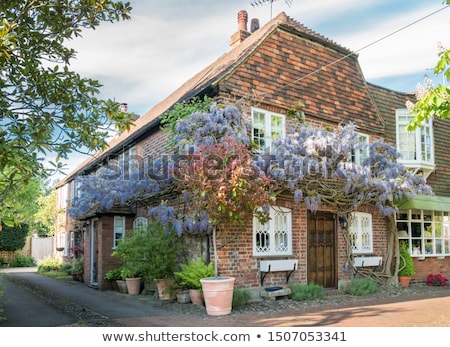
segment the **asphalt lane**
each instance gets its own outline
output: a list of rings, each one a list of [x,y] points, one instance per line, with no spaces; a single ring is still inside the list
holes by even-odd
[[[4,311],[0,315],[8,319],[0,322],[0,327],[52,327],[72,325],[76,323],[76,318],[41,299],[28,290],[12,282],[0,277],[0,290],[3,290],[4,294],[2,299]]]
[[[158,320],[170,314],[164,310],[156,308],[147,302],[145,296],[138,296],[125,295],[112,291],[98,291],[79,282],[57,280],[40,275],[36,273],[36,268],[12,268],[0,270],[0,280],[3,287],[4,295],[1,299],[4,303],[4,311],[0,316],[6,317],[6,321],[0,321],[0,327],[7,326],[35,327],[42,326],[52,327],[61,326],[126,326],[116,319],[140,318],[145,317]],[[151,326],[158,326],[162,323],[155,323]]]

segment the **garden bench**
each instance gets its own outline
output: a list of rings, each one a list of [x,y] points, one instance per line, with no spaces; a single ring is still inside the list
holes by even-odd
[[[381,266],[382,262],[382,257],[380,256],[369,256],[365,257],[361,256],[362,257],[355,257],[354,260],[354,266],[358,268],[359,267],[376,267]]]
[[[261,286],[263,286],[264,280],[268,273],[275,272],[286,271],[286,283],[288,283],[290,275],[297,269],[298,265],[298,259],[285,259],[283,260],[261,260],[260,262],[261,282]]]
[[[380,256],[359,256],[361,257],[356,257],[353,259],[354,271],[354,276],[355,276],[360,272],[359,268],[363,273],[362,269],[369,271],[369,272],[373,272],[376,268],[381,266],[382,264],[382,259],[384,259]]]

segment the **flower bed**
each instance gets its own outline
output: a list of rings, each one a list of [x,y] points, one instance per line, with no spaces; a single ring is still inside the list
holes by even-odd
[[[447,286],[447,278],[444,276],[440,274],[433,275],[435,274],[429,274],[427,278],[427,282],[428,286]]]

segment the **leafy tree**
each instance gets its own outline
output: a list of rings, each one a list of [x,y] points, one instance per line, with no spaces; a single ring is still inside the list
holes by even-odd
[[[442,74],[447,82],[447,85],[444,84],[434,85],[432,80],[426,77],[425,80],[424,85],[419,85],[416,95],[417,100],[416,103],[407,102],[407,107],[414,116],[410,123],[407,126],[407,130],[411,131],[421,126],[424,121],[434,116],[442,118],[450,118],[450,88],[448,84],[450,81],[450,49],[446,49],[441,46],[438,54],[439,59],[434,69],[435,76]]]
[[[42,180],[36,177],[32,177],[26,185],[18,186],[15,190],[14,194],[10,194],[5,197],[1,203],[2,207],[8,210],[8,214],[10,218],[6,218],[6,216],[2,219],[2,223],[12,226],[16,220],[28,224],[32,224],[34,220],[34,215],[39,211],[38,201],[43,191],[43,185]]]
[[[21,224],[14,226],[2,225],[0,233],[0,251],[14,251],[22,249],[25,245],[26,241],[26,237],[28,236],[29,228],[27,224]]]
[[[70,61],[76,57],[76,52],[64,45],[70,40],[81,36],[84,29],[94,29],[102,22],[112,22],[129,19],[131,8],[128,2],[108,0],[39,0],[1,0],[0,7],[0,148],[2,154],[0,161],[0,219],[14,219],[15,215],[4,202],[7,197],[15,194],[34,177],[47,177],[52,172],[44,165],[43,158],[50,153],[55,153],[57,157],[52,170],[59,170],[63,168],[59,158],[66,158],[70,152],[85,149],[91,151],[105,148],[108,131],[113,125],[121,131],[127,129],[131,126],[134,115],[121,112],[118,102],[96,98],[102,86],[98,81],[82,77],[70,69]]]
[[[43,189],[44,191],[41,195],[37,200],[37,205],[38,209],[33,218],[32,229],[38,233],[38,234],[50,236],[54,235],[55,224],[56,220],[57,210],[55,209],[56,203],[56,191],[48,189]]]

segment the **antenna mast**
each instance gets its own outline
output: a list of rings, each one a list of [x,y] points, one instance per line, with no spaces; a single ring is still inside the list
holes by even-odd
[[[278,0],[252,0],[251,2],[251,6],[254,7],[260,6],[265,4],[270,3],[270,19],[272,19],[272,3]],[[292,5],[293,1],[294,0],[284,0],[286,4],[290,7]]]

